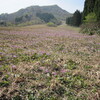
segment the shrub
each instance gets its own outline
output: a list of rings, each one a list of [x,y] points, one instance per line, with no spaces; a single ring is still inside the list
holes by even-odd
[[[33,25],[44,24],[45,22],[38,18],[39,19],[31,20],[33,21],[28,21],[17,24],[17,26],[20,26],[18,27],[22,26],[26,26]]]
[[[6,21],[0,21],[0,26],[7,26],[7,25]]]
[[[46,24],[48,25],[46,26],[52,27],[56,27],[57,25],[52,22],[50,22]]]
[[[49,21],[57,25],[61,25],[63,23],[61,21],[56,19],[57,18],[52,19]]]
[[[100,26],[100,22],[97,22],[97,18],[96,14],[92,12],[93,13],[90,13],[86,16],[84,22],[83,20],[83,25],[81,27],[81,31],[82,33],[86,33],[90,35],[99,34],[100,34],[100,28],[99,30]]]
[[[85,18],[84,22],[87,23],[96,22],[97,20],[96,14],[94,13],[89,13]]]
[[[89,35],[93,35],[96,34],[100,35],[100,31],[99,26],[100,28],[100,23],[98,22],[99,23],[95,22],[90,22],[92,23],[84,23],[81,27],[81,28],[80,32],[85,33]]]

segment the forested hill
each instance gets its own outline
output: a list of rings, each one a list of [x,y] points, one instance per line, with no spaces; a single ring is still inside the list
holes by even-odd
[[[83,32],[84,33],[89,33],[91,35],[95,34],[95,33],[100,35],[100,0],[85,0],[85,3],[83,13],[83,28],[82,26],[83,30],[82,28]]]
[[[72,15],[68,12],[64,10],[58,6],[57,5],[53,5],[51,6],[31,6],[24,9],[20,9],[20,10],[14,13],[10,14],[1,14],[0,16],[0,20],[9,21],[14,22],[16,18],[23,17],[24,17],[24,20],[38,20],[36,19],[40,20],[39,19],[36,15],[38,13],[50,13],[54,15],[56,19],[57,18],[59,20],[65,20],[67,16],[68,17]]]
[[[84,8],[83,12],[81,12],[78,10],[75,11],[72,17],[66,18],[66,24],[73,26],[77,26],[77,27],[81,26],[81,31],[82,33],[86,33],[90,35],[97,34],[99,34],[100,36],[100,0],[85,0]]]
[[[83,14],[83,18],[85,18],[88,14],[93,13],[97,14],[96,15],[97,20],[100,20],[100,0],[86,0],[85,3]]]

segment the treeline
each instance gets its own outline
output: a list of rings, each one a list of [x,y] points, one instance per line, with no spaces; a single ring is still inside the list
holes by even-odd
[[[82,13],[78,10],[76,10],[72,17],[67,18],[66,20],[66,24],[73,26],[77,26],[77,27],[81,25],[82,21]]]
[[[60,20],[56,19],[54,15],[50,13],[36,13],[36,17],[35,20],[31,14],[26,14],[15,18],[13,23],[5,21],[0,21],[0,26],[10,26],[11,23],[11,25],[24,26],[38,24],[44,24],[45,23],[49,26],[54,26],[61,25],[62,22]]]
[[[36,16],[42,20],[42,21],[46,22],[46,23],[50,21],[50,20],[55,18],[54,15],[53,15],[49,13],[36,13]],[[20,23],[32,20],[32,16],[27,14],[26,15],[18,17],[15,18],[15,23]]]
[[[86,16],[87,16],[92,13],[95,14],[96,18],[95,16],[96,21],[100,21],[100,0],[85,0],[85,3],[83,13],[83,20],[86,20]],[[91,16],[92,16],[92,15],[91,14]]]
[[[32,19],[32,16],[27,14],[19,17],[17,17],[15,19],[15,23],[19,23],[29,21]]]
[[[46,23],[51,23],[49,24],[53,23],[51,24],[55,26],[57,25],[60,25],[61,23],[61,21],[57,20],[53,14],[49,13],[37,13],[36,16],[38,17]]]
[[[79,11],[78,10],[76,11],[75,12],[72,17],[66,19],[66,24],[73,26],[81,26],[81,32],[90,34],[91,35],[96,34],[94,33],[99,34],[100,34],[100,0],[85,0],[84,9],[82,13]]]

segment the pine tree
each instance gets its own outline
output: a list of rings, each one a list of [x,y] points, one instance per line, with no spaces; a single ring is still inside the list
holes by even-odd
[[[68,17],[70,18],[66,18],[66,24],[73,26],[73,17]]]
[[[94,11],[95,1],[97,0],[85,0],[84,8],[83,15],[83,20],[85,19],[85,15],[86,16],[90,13]]]
[[[82,17],[82,13],[80,11],[76,10],[72,17],[67,18],[66,20],[66,24],[73,26],[80,26],[81,24]]]
[[[97,17],[97,21],[100,21],[100,0],[96,0],[94,8],[94,11]]]
[[[81,15],[80,11],[76,10],[73,16],[73,26],[80,26],[81,22]]]

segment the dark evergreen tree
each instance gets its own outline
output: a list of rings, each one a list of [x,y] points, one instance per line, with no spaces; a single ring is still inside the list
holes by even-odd
[[[100,30],[99,32],[100,26],[100,0],[85,0],[84,10],[83,13],[83,17],[82,18],[84,23],[83,23],[82,27],[82,31],[83,33],[87,33],[91,35],[96,34],[94,33],[99,34],[100,34]]]
[[[72,17],[67,18],[66,20],[66,24],[73,26],[80,26],[81,25],[82,15],[80,12],[81,11],[76,10]]]
[[[70,18],[66,18],[66,24],[71,25],[72,27],[73,23],[73,17],[68,17]]]
[[[6,21],[0,21],[0,26],[7,26],[7,25]]]
[[[23,19],[23,16],[19,17],[16,17],[15,20],[16,23],[21,23]]]
[[[55,18],[54,15],[53,15],[49,13],[37,13],[36,16],[38,17],[42,20],[46,22],[46,23],[50,21],[50,20]]]
[[[85,3],[83,13],[83,20],[85,20],[85,18],[88,14],[92,13],[92,12],[96,14],[97,20],[97,21],[100,20],[100,0],[85,0]]]
[[[86,16],[90,13],[94,11],[94,7],[95,3],[96,0],[85,0],[84,8],[83,13],[83,21],[85,19],[85,15]]]
[[[81,17],[82,19],[80,11],[76,10],[74,14],[73,15],[73,26],[80,26],[81,22]]]
[[[100,0],[96,0],[95,3],[94,7],[94,11],[97,17],[97,21],[100,21]]]

